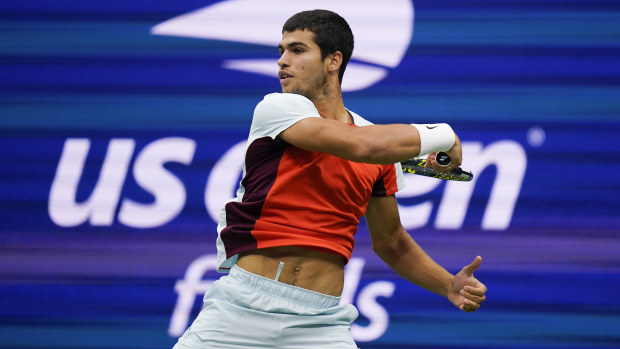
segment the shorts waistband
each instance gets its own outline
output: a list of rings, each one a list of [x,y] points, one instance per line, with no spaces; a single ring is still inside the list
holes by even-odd
[[[231,269],[229,275],[230,279],[238,283],[248,286],[254,290],[276,297],[313,308],[324,309],[339,305],[340,297],[328,295],[287,284],[271,279],[249,272],[235,265]]]

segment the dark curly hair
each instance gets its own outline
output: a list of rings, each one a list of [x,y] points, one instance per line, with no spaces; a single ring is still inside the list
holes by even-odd
[[[283,27],[282,32],[292,32],[296,30],[308,30],[314,33],[314,41],[319,46],[323,60],[330,54],[339,51],[343,54],[343,61],[339,71],[339,82],[342,83],[344,72],[353,52],[354,44],[354,39],[353,34],[346,20],[332,11],[318,9],[307,11],[299,12],[287,20]]]

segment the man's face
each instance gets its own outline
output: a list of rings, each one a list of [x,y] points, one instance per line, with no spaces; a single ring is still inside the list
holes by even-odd
[[[281,56],[278,62],[280,83],[282,87],[282,92],[287,93],[293,93],[303,95],[313,101],[320,93],[327,82],[327,75],[324,62],[321,58],[321,54],[319,46],[313,41],[314,33],[307,30],[296,30],[292,32],[284,32],[282,39],[279,45],[279,49]]]

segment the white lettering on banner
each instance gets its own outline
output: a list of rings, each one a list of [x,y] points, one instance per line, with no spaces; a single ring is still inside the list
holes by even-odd
[[[192,262],[187,269],[184,278],[176,282],[174,288],[178,295],[177,301],[173,312],[168,330],[168,334],[173,337],[178,337],[183,334],[188,325],[191,312],[197,296],[203,296],[215,280],[202,280],[203,275],[210,270],[217,271],[217,255],[213,254],[199,257]]]
[[[482,228],[488,230],[504,230],[508,228],[514,212],[514,208],[520,192],[527,165],[527,157],[523,148],[519,143],[508,140],[499,140],[484,147],[478,142],[463,142],[462,147],[466,168],[479,175],[486,168],[492,165],[496,166],[497,172],[481,224]],[[210,175],[208,182],[214,184],[208,186],[205,192],[205,201],[208,213],[214,221],[218,221],[219,211],[224,203],[234,196],[238,183],[232,173],[241,173],[245,140],[237,144],[228,151],[216,165]],[[478,176],[470,182],[457,182],[447,181],[434,226],[443,229],[458,229],[462,227]],[[405,229],[416,229],[427,225],[433,209],[433,204],[430,200],[414,205],[399,205],[401,221]],[[399,198],[414,197],[429,193],[443,182],[429,177],[405,175],[406,187],[395,195]],[[212,192],[210,188],[218,188]],[[216,187],[214,183],[221,184]]]
[[[178,294],[177,301],[171,317],[168,333],[172,338],[181,336],[189,324],[191,312],[197,296],[201,298],[215,280],[203,280],[204,273],[217,270],[217,259],[215,253],[196,258],[189,266],[183,279],[176,281],[175,290]],[[377,301],[377,297],[392,297],[395,287],[393,283],[386,281],[375,281],[365,286],[359,293],[356,304],[359,312],[369,320],[369,326],[363,326],[352,324],[351,329],[353,337],[358,341],[363,342],[375,340],[383,335],[389,326],[389,313]],[[354,297],[359,285],[365,262],[362,258],[355,257],[350,259],[349,263],[345,266],[344,285],[341,304],[353,304]]]
[[[484,169],[492,165],[496,165],[497,171],[481,226],[486,230],[503,230],[508,229],[521,188],[527,165],[527,156],[521,145],[516,142],[508,140],[499,140],[484,147],[478,142],[463,142],[462,147],[466,168],[476,174],[471,182],[463,182],[447,181],[446,185],[438,211],[434,226],[440,229],[457,229],[462,228],[475,185]],[[399,205],[399,209],[403,226],[407,229],[414,229],[427,225],[434,205],[430,200],[419,204],[411,206]],[[419,176],[405,176],[406,188],[395,195],[399,198],[413,197],[429,193],[443,182],[435,179]]]
[[[62,227],[70,227],[80,225],[90,218],[90,225],[111,225],[113,221],[117,203],[119,199],[122,186],[125,180],[129,163],[136,143],[131,139],[116,139],[111,141],[95,188],[88,199],[82,203],[76,203],[76,195],[79,182],[90,146],[90,139],[67,139],[64,146],[62,155],[51,187],[48,208],[49,215],[53,222]]]
[[[112,224],[121,194],[135,146],[134,139],[112,139],[109,144],[98,180],[89,198],[83,203],[76,203],[77,189],[84,170],[84,166],[90,146],[90,139],[70,139],[66,140],[56,173],[51,187],[48,208],[49,216],[55,224],[65,227],[76,226],[88,221],[95,226],[108,226]],[[191,163],[195,149],[195,143],[192,139],[171,137],[157,140],[148,145],[138,156],[133,170],[133,174],[138,184],[156,198],[153,204],[141,204],[128,199],[123,200],[119,213],[119,221],[125,225],[137,228],[157,227],[169,222],[182,210],[186,200],[186,192],[182,182],[175,176],[166,170],[163,165],[168,162],[177,162],[187,165]]]
[[[527,165],[527,156],[522,146],[516,142],[508,140],[499,140],[484,147],[480,142],[463,142],[463,155],[466,168],[477,174],[471,182],[444,182],[421,176],[405,176],[406,187],[396,194],[398,198],[403,199],[424,195],[436,189],[443,182],[445,186],[434,224],[437,229],[460,229],[463,225],[476,183],[485,169],[494,165],[497,171],[480,226],[486,230],[504,230],[509,227],[522,184]],[[77,226],[87,221],[94,226],[112,225],[135,146],[134,139],[112,139],[109,144],[96,185],[88,199],[80,203],[76,202],[77,189],[82,176],[90,145],[90,139],[67,139],[50,192],[48,211],[53,222],[60,226],[67,227]],[[138,154],[132,173],[139,186],[154,196],[155,201],[146,205],[127,198],[123,199],[118,215],[119,222],[130,227],[149,228],[161,226],[168,223],[180,213],[186,202],[186,190],[182,181],[164,167],[165,163],[174,162],[189,165],[195,153],[196,143],[193,139],[169,137],[153,141]],[[204,193],[204,200],[207,212],[213,220],[217,223],[221,207],[234,196],[242,170],[245,145],[244,140],[234,145],[217,161],[209,175]],[[402,204],[402,199],[399,207],[403,226],[407,229],[415,229],[425,226],[429,223],[434,204],[431,200],[411,205]]]
[[[377,297],[391,297],[395,289],[395,284],[385,281],[376,281],[366,286],[359,294],[357,301],[357,307],[359,312],[369,320],[368,326],[361,326],[357,324],[352,324],[351,329],[352,335],[356,340],[361,342],[372,341],[382,336],[389,326],[389,314],[381,305],[376,302]],[[355,257],[350,259],[345,268],[345,274],[344,285],[340,304],[353,304],[354,297],[360,282],[363,269],[365,265],[365,259]]]
[[[497,173],[483,217],[481,227],[486,230],[503,230],[508,229],[521,188],[527,165],[527,156],[521,145],[513,141],[503,140],[491,144],[484,148],[481,143],[463,143],[463,151],[467,158],[476,160],[468,164],[471,171],[480,174],[487,166],[496,165]],[[435,227],[442,229],[457,229],[462,226],[469,203],[472,196],[475,184],[479,176],[475,176],[473,180],[466,185],[459,185],[455,182],[448,182],[438,210]]]
[[[375,340],[382,336],[386,331],[389,325],[389,312],[377,302],[377,297],[391,297],[395,289],[395,285],[387,281],[377,281],[368,285],[360,291],[357,301],[357,306],[360,313],[369,319],[369,325],[364,327],[356,324],[352,324],[351,329],[352,334],[355,339],[362,342]]]
[[[160,226],[170,221],[180,213],[186,203],[186,191],[182,182],[175,176],[164,168],[164,164],[168,162],[177,162],[187,165],[191,163],[195,152],[196,144],[193,140],[185,138],[164,138],[149,144],[137,157],[133,170],[133,174],[136,181],[141,187],[155,196],[155,202],[151,204],[143,204],[124,198],[118,217],[119,221],[128,226],[139,228],[147,228]]]

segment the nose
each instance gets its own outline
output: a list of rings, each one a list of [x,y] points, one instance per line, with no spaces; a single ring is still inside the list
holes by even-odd
[[[280,68],[287,67],[289,66],[288,61],[288,56],[286,51],[283,52],[277,62],[277,64]]]

